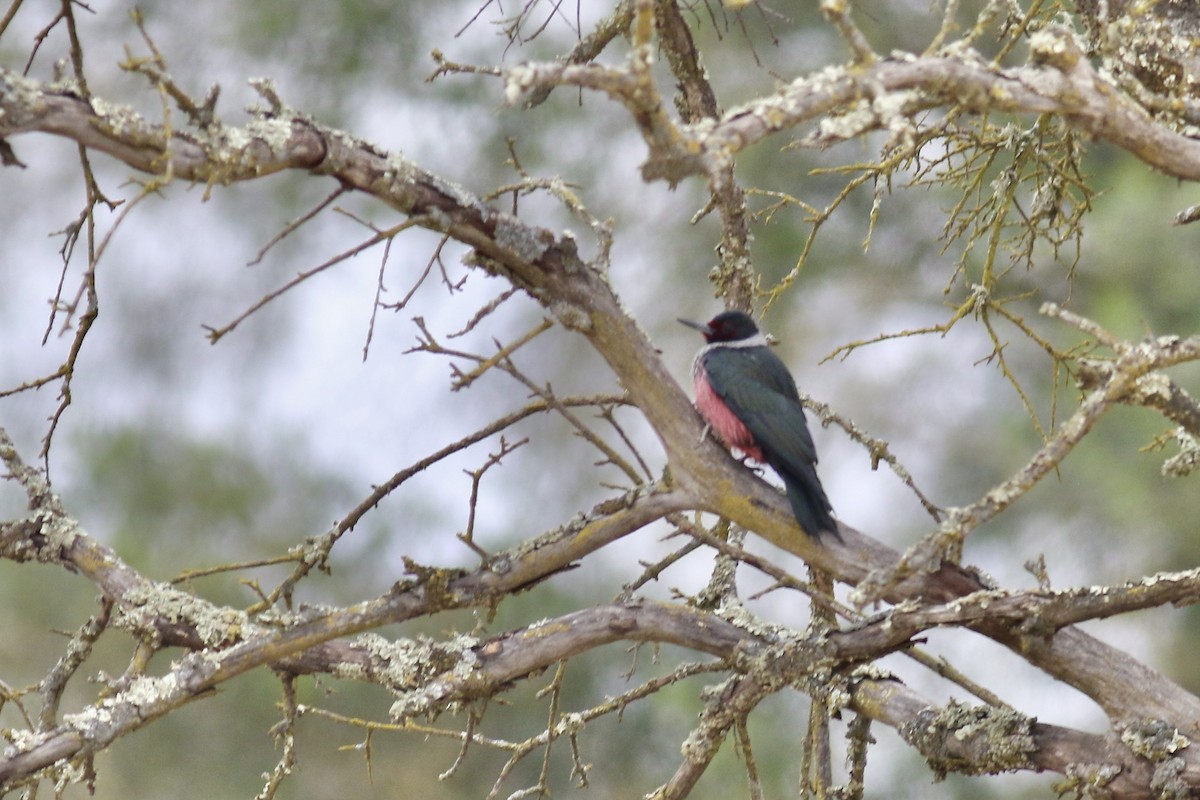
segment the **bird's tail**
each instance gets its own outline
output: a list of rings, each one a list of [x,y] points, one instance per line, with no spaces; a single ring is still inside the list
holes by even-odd
[[[840,541],[842,540],[835,520],[832,515],[832,507],[814,471],[811,476],[795,476],[788,472],[775,468],[785,485],[789,501],[795,518],[808,535],[817,540],[822,532],[828,532]]]

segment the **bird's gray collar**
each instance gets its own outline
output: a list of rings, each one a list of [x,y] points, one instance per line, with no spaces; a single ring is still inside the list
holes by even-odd
[[[763,333],[759,332],[752,336],[743,340],[715,342],[705,345],[701,352],[707,352],[714,349],[721,348],[734,348],[738,349],[760,347],[765,347],[769,345]]]

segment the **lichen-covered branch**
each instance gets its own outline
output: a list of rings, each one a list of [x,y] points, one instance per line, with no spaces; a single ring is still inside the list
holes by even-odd
[[[139,633],[150,633],[162,644],[183,646],[196,651],[163,677],[130,676],[114,695],[48,729],[24,735],[0,757],[0,787],[12,785],[59,760],[100,750],[118,737],[143,726],[231,678],[257,667],[275,664],[303,672],[351,670],[355,664],[334,651],[321,651],[322,643],[386,624],[453,607],[490,604],[493,599],[552,574],[587,554],[666,515],[691,506],[685,493],[650,487],[637,490],[564,527],[490,559],[486,566],[472,573],[455,574],[430,569],[379,598],[342,609],[322,609],[281,617],[268,609],[272,627],[252,619],[244,612],[219,608],[187,592],[148,581],[125,564],[112,550],[90,538],[62,507],[37,471],[24,465],[7,434],[0,427],[0,457],[31,498],[32,515],[0,527],[1,556],[20,561],[33,559],[62,564],[87,576],[106,594],[115,607],[114,625]]]
[[[798,78],[776,93],[728,110],[717,123],[670,126],[660,121],[650,124],[644,99],[623,69],[593,65],[530,64],[511,68],[504,73],[509,100],[546,85],[571,85],[601,91],[624,104],[639,124],[650,150],[642,173],[648,178],[677,182],[691,175],[716,177],[734,155],[767,138],[809,124],[816,124],[823,144],[888,127],[932,108],[956,108],[969,113],[1057,114],[1077,128],[1120,147],[1167,174],[1190,180],[1200,179],[1200,142],[1164,126],[1091,67],[1074,35],[1063,28],[1042,29],[1030,38],[1031,63],[1017,68],[1000,67],[971,50],[918,56],[903,54],[852,67],[831,67],[814,76]]]
[[[768,694],[805,681],[813,669],[846,672],[857,659],[873,658],[892,648],[855,629],[784,644],[709,613],[686,607],[646,601],[586,609],[482,641],[469,641],[470,658],[441,659],[448,666],[415,682],[406,678],[391,684],[400,697],[390,711],[394,720],[436,713],[454,704],[485,697],[532,672],[539,671],[590,648],[614,641],[671,642],[742,665],[740,678],[712,689],[710,706],[683,748],[684,758],[675,775],[654,796],[685,797],[732,726]],[[968,707],[954,702],[940,709],[901,684],[868,670],[850,672],[843,701],[857,712],[895,727],[926,756],[935,770],[982,774],[1018,770],[1055,770],[1067,776],[1076,764],[1107,764],[1125,779],[1110,786],[1114,797],[1144,797],[1142,779],[1151,765],[1109,738],[1039,723],[1012,710],[985,706]],[[437,659],[414,660],[417,650],[383,642],[364,646],[375,660],[372,668],[389,675],[410,675],[417,663],[437,664]],[[1179,779],[1186,785],[1200,785],[1200,764],[1181,763]],[[975,608],[987,607],[982,597]]]
[[[854,685],[853,698],[857,711],[896,728],[907,741],[919,750],[936,772],[983,770],[974,774],[995,773],[1024,769],[1053,770],[1068,777],[1061,783],[1066,788],[1087,786],[1099,796],[1115,798],[1150,798],[1159,796],[1150,786],[1155,764],[1146,759],[1134,757],[1116,736],[1099,736],[1039,722],[1026,715],[985,706],[969,706],[953,701],[939,708],[899,682],[882,680],[861,680]],[[1181,782],[1184,786],[1195,778],[1184,778]]]
[[[963,539],[981,525],[996,517],[1056,468],[1114,404],[1145,396],[1150,383],[1166,381],[1156,371],[1175,365],[1200,359],[1200,335],[1184,339],[1177,336],[1166,336],[1135,343],[1119,342],[1106,335],[1104,341],[1116,350],[1116,358],[1103,369],[1104,381],[1096,382],[1100,371],[1090,370],[1090,388],[1076,410],[1020,470],[970,505],[946,510],[947,518],[938,530],[911,548],[895,567],[872,575],[856,588],[856,597],[861,604],[870,603],[888,588],[918,571],[935,569],[946,555],[957,562]],[[1046,304],[1041,311],[1049,316],[1066,319],[1089,331],[1097,330],[1098,326],[1052,304]]]
[[[722,223],[722,238],[716,250],[721,261],[712,279],[718,296],[723,298],[727,306],[744,310],[751,309],[757,289],[756,273],[751,262],[749,217],[744,190],[736,180],[733,160],[729,159],[722,167],[709,175],[710,205],[716,208]],[[691,125],[711,124],[720,118],[720,108],[691,31],[678,4],[669,0],[659,0],[653,4],[657,34],[679,89],[676,105],[683,123]]]

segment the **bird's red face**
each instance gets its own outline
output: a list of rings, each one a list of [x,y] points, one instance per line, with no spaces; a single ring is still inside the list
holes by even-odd
[[[752,318],[746,313],[739,311],[724,311],[713,318],[707,323],[703,324],[683,319],[678,321],[701,332],[708,343],[737,341],[750,338],[759,332]]]

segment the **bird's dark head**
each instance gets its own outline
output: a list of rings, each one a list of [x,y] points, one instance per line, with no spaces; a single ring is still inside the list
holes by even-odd
[[[720,313],[705,324],[682,319],[678,321],[701,332],[709,343],[741,341],[755,336],[760,332],[757,326],[749,315],[741,311],[732,310]]]

